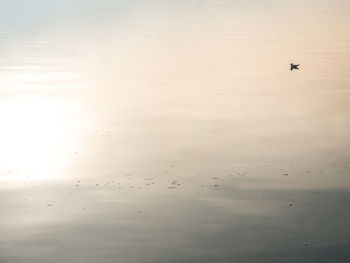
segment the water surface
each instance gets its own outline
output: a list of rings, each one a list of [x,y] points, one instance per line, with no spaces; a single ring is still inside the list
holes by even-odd
[[[95,0],[83,1],[3,0],[0,4],[0,219],[0,262],[102,262],[348,262],[350,240],[350,173],[350,99],[348,74],[350,67],[350,2],[342,0],[195,1],[127,1]],[[300,71],[289,71],[291,62],[301,64]]]

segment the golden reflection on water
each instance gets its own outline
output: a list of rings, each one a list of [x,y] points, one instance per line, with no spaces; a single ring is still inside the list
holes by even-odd
[[[70,262],[74,263],[155,262],[347,262],[349,255],[350,121],[349,71],[350,65],[350,2],[343,0],[190,1],[126,1],[94,0],[84,1],[2,0],[0,6],[0,261],[7,263]],[[301,64],[300,71],[289,71],[291,62]]]

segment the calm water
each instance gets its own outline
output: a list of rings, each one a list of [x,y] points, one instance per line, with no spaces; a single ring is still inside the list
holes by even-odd
[[[203,262],[348,262],[350,255],[350,96],[350,2],[346,0],[247,0],[178,0],[121,1],[117,0],[31,0],[0,0],[0,262],[9,263],[81,263],[148,262],[152,263]],[[292,62],[301,64],[300,71],[289,71]]]

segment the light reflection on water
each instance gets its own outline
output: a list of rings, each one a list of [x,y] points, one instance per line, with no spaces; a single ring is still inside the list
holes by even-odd
[[[348,224],[350,213],[348,204],[350,197],[349,115],[350,21],[349,16],[350,6],[347,1],[157,1],[57,1],[1,1],[0,6],[0,179],[1,185],[0,262],[304,262],[347,262],[350,237]],[[289,72],[290,62],[301,63],[301,71]]]

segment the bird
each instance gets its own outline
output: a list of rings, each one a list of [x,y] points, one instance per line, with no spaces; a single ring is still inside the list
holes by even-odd
[[[290,63],[290,70],[292,71],[294,69],[298,69],[299,71],[299,65],[301,64],[296,64]]]

